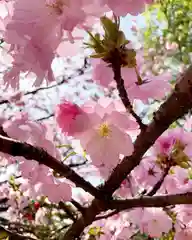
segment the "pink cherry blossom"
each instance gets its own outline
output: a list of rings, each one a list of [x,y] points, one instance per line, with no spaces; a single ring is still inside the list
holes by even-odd
[[[0,199],[3,198],[8,197],[10,189],[8,185],[9,184],[2,184],[1,188],[0,189]]]
[[[85,112],[78,106],[69,102],[65,101],[64,100],[61,104],[57,105],[55,114],[58,125],[61,129],[61,131],[67,135],[71,136],[75,136],[74,135],[84,131],[88,128],[89,124],[89,118],[86,112]]]
[[[71,186],[67,183],[63,182],[64,183],[54,183],[54,182],[51,184],[44,184],[42,190],[43,195],[47,196],[50,202],[57,203],[61,201],[69,201],[71,200],[72,192]]]
[[[98,167],[100,171],[102,171],[103,175],[105,176],[112,171],[119,161],[119,154],[129,155],[132,153],[133,149],[133,145],[131,139],[128,134],[124,133],[123,131],[112,124],[108,124],[105,120],[106,119],[101,119],[101,123],[96,126],[92,129],[88,131],[88,133],[83,134],[81,141],[81,143],[83,147],[87,152],[90,156],[92,160],[94,165]],[[85,139],[88,139],[86,138],[90,139],[85,143]],[[119,145],[119,141],[123,142]],[[117,144],[117,140],[118,138],[118,143]],[[83,138],[84,136],[85,138],[84,140]]]
[[[140,187],[137,182],[136,178],[132,175],[128,177],[126,177],[128,178],[124,180],[121,185],[119,189],[115,191],[114,195],[121,196],[119,197],[125,198],[132,197],[136,195],[137,195],[138,191]]]
[[[45,78],[49,82],[55,81],[52,70],[51,65],[58,47],[63,40],[63,29],[68,32],[67,40],[75,41],[71,33],[77,25],[82,25],[86,17],[85,13],[82,8],[83,6],[81,1],[76,1],[70,0],[67,5],[60,1],[56,0],[51,2],[46,0],[34,1],[26,4],[26,1],[22,0],[14,1],[13,10],[4,20],[5,28],[5,41],[11,45],[10,52],[13,58],[12,67],[4,76],[4,81],[6,85],[15,88],[19,88],[19,76],[21,72],[27,73],[33,72],[37,77],[35,82],[35,86],[39,86]],[[59,52],[63,52],[60,49]]]
[[[113,80],[113,73],[106,63],[103,60],[99,59],[92,59],[91,61],[93,68],[92,78],[101,85],[105,87],[108,87],[109,85]]]
[[[92,74],[93,80],[94,80],[100,84],[105,87],[107,87],[113,83],[114,82],[112,69],[109,66],[109,65],[102,60],[100,59],[92,59],[91,64],[92,62],[93,70],[93,76]],[[134,68],[130,68],[124,67],[121,70],[122,78],[125,79],[123,80],[128,79],[130,85],[136,82],[137,82],[137,77]],[[126,82],[125,83],[126,85]]]
[[[48,176],[49,172],[49,168],[44,165],[40,165],[38,162],[34,161],[30,161],[25,160],[19,163],[19,170],[21,171],[22,177],[27,178],[30,182],[31,184],[35,184],[37,182],[41,182],[50,181]]]
[[[4,79],[5,83],[9,86],[10,85],[14,88],[18,88],[18,79],[20,72],[33,72],[37,75],[36,86],[46,77],[48,81],[54,81],[53,74],[51,68],[51,63],[54,57],[54,51],[58,45],[61,38],[60,30],[58,29],[56,20],[49,9],[45,4],[45,0],[37,1],[39,2],[33,1],[29,4],[22,0],[18,0],[14,2],[14,9],[12,15],[9,16],[9,21],[7,18],[5,25],[5,41],[10,44],[12,44],[11,53],[14,59],[12,69],[6,73]],[[30,8],[30,14],[27,13]],[[47,27],[44,26],[46,21]]]
[[[186,130],[187,131],[191,132],[192,130],[192,117],[190,116],[186,116],[185,120],[184,127]]]
[[[131,226],[121,226],[115,233],[113,237],[112,236],[112,240],[119,240],[124,239],[122,240],[127,240],[131,239],[131,238],[135,233],[135,232],[132,228]]]
[[[145,4],[152,4],[154,0],[35,0],[31,1],[23,0],[0,0],[0,5],[5,7],[6,15],[0,17],[0,29],[1,35],[5,41],[5,48],[9,53],[12,64],[3,77],[5,87],[19,88],[20,75],[24,73],[26,78],[32,73],[36,77],[34,85],[39,86],[45,79],[47,83],[55,80],[52,69],[52,62],[57,55],[64,56],[73,55],[82,44],[85,30],[91,30],[95,29],[94,23],[104,14],[108,15],[124,16],[128,14],[138,15],[145,8]],[[97,177],[99,183],[107,179],[114,169],[122,160],[124,156],[130,156],[137,148],[137,139],[134,150],[133,140],[140,130],[134,118],[126,110],[119,97],[116,101],[111,98],[102,97],[97,102],[89,101],[80,106],[64,99],[57,105],[55,113],[56,122],[64,135],[74,137],[79,143],[78,155],[83,155],[85,150],[88,157],[88,164],[80,169],[74,169],[80,176],[86,178],[90,177],[92,185],[97,185],[92,178]],[[165,170],[169,170],[160,187],[157,194],[185,193],[192,192],[191,168],[192,164],[192,144],[191,119],[187,117],[183,128],[170,129],[164,132],[156,141],[149,151],[140,159],[140,163],[132,170],[114,193],[114,198],[130,198],[139,197],[144,188],[147,194],[162,177]],[[75,184],[64,178],[55,178],[53,170],[33,159],[27,160],[23,157],[15,157],[1,153],[0,158],[7,160],[7,164],[15,163],[21,177],[15,179],[16,189],[9,183],[1,185],[1,198],[7,197],[10,206],[8,213],[11,221],[18,221],[22,223],[27,220],[29,224],[50,224],[46,215],[47,210],[38,203],[37,209],[33,207],[34,213],[25,213],[25,209],[32,201],[45,197],[48,202],[57,204],[61,201],[69,201],[73,198],[85,207],[89,206],[94,196],[77,188]],[[101,235],[94,238],[98,240],[130,240],[135,233],[143,233],[150,238],[160,238],[174,228],[175,232],[174,240],[185,240],[192,239],[192,205],[177,205],[170,208],[171,213],[176,214],[176,220],[172,219],[163,208],[142,208],[130,209],[120,212],[109,218],[96,221],[85,229],[85,239],[91,239],[88,233],[89,227],[100,227]],[[168,71],[158,76],[142,72],[142,66],[145,62],[142,51],[137,51],[136,68],[121,67],[121,73],[130,101],[134,104],[137,99],[149,104],[149,98],[162,100],[171,89],[170,81],[172,77]],[[23,112],[8,120],[3,117],[0,119],[3,129],[10,138],[44,149],[46,152],[60,161],[63,157],[55,145],[55,133],[51,126],[29,120],[29,115]],[[105,88],[116,86],[112,69],[107,63],[100,59],[95,59],[91,61],[93,69],[93,80]],[[19,92],[8,101],[19,101],[22,96]],[[166,49],[178,47],[165,45]],[[110,213],[110,209],[104,213]]]
[[[101,97],[98,101],[98,102],[94,107],[94,111],[102,118],[106,115],[104,114],[109,114],[110,116],[110,118],[113,123],[114,124],[124,130],[136,130],[138,127],[138,125],[135,120],[126,110],[124,106],[121,101],[122,100],[114,100],[107,97]]]
[[[135,83],[130,86],[130,85],[127,86],[127,90],[129,94],[129,96],[132,101],[135,99],[139,99],[143,101],[145,103],[147,103],[149,98],[160,100],[165,96],[165,94],[170,92],[171,88],[171,86],[169,82],[171,79],[171,75],[168,73],[163,73],[165,74],[161,74],[158,76],[148,76],[146,80],[140,85],[139,85]],[[126,81],[125,84],[126,86]]]
[[[125,118],[123,118],[120,112],[113,113],[113,108],[115,112],[115,106],[108,102],[103,102],[103,106],[99,103],[95,105],[95,114],[89,114],[90,121],[92,122],[92,127],[88,129],[79,136],[80,141],[82,146],[86,151],[93,161],[94,165],[98,167],[104,176],[108,175],[108,174],[116,165],[119,161],[119,155],[121,154],[126,155],[130,155],[133,150],[133,146],[132,141],[129,135],[124,132],[125,126],[128,127],[130,122],[130,126],[132,126],[132,122],[127,115],[127,121],[126,126],[124,119],[121,123],[121,120]],[[122,145],[116,142],[122,140]],[[118,113],[120,116],[122,117],[118,117]]]
[[[166,212],[159,208],[143,208],[145,209],[140,208],[139,209],[131,210],[129,213],[129,218],[132,223],[138,226],[141,232],[149,235],[150,237],[155,238],[159,238],[161,237],[163,233],[168,233],[169,231],[172,227],[172,219],[168,216]]]
[[[30,120],[26,112],[21,114],[17,114],[12,120],[4,121],[3,126],[4,131],[8,134],[9,137],[25,142],[26,142],[35,146],[41,147],[54,157],[57,157],[58,160],[61,159],[60,153],[59,152],[56,148],[53,142],[53,131],[52,131],[50,126],[44,124],[31,121]]]
[[[142,231],[150,235],[150,237],[156,238],[160,238],[162,235],[162,233],[168,233],[169,231],[172,227],[172,220],[162,209],[154,208],[145,208],[143,212],[143,216],[141,222],[143,228]]]
[[[173,194],[180,193],[191,192],[192,190],[192,181],[189,174],[190,174],[188,169],[184,169],[178,166],[174,166],[176,167],[171,168],[170,172],[166,177],[162,186],[162,190],[165,189],[167,193]]]
[[[68,102],[64,102],[57,106],[56,113],[56,119],[59,125],[63,132],[76,137],[79,139],[82,146],[86,151],[91,158],[95,166],[100,167],[100,172],[102,171],[105,177],[115,166],[119,160],[119,154],[130,155],[133,150],[133,145],[131,139],[127,133],[124,133],[124,130],[135,129],[137,126],[136,122],[131,119],[127,113],[122,111],[120,106],[120,111],[116,111],[119,106],[118,102],[114,103],[114,102],[107,98],[102,98],[98,103],[93,105],[90,107],[89,103],[85,103],[81,108],[74,104]],[[125,144],[117,144],[117,140],[121,139]],[[107,161],[108,158],[111,161]]]
[[[156,159],[152,157],[144,157],[141,162],[133,171],[133,179],[134,177],[139,185],[145,187],[143,188],[147,188],[155,185],[160,178],[161,178],[163,173],[162,171],[155,161]]]
[[[137,15],[142,12],[144,8],[145,0],[134,0],[136,1],[131,0],[129,1],[123,0],[120,5],[118,0],[103,0],[109,7],[117,16],[124,16],[128,14],[129,13],[133,15]]]
[[[177,221],[183,223],[183,224],[187,224],[191,221],[192,217],[192,209],[191,205],[179,205],[175,207],[174,211],[177,215]]]
[[[176,231],[174,240],[191,240],[192,236],[192,221],[188,222],[190,223],[183,225],[185,224],[179,223],[175,225]]]
[[[169,156],[172,152],[173,148],[175,147],[178,142],[182,145],[184,154],[186,154],[189,158],[190,160],[192,152],[191,153],[192,140],[191,136],[192,138],[191,132],[186,132],[184,129],[180,128],[176,128],[174,129],[170,129],[165,132],[162,136],[158,138],[153,148],[154,150],[157,155],[160,154],[167,155]]]
[[[124,78],[124,83],[129,96],[130,100],[133,101],[136,99],[139,99],[146,103],[148,102],[149,98],[153,98],[159,100],[163,98],[166,95],[164,94],[170,92],[171,88],[171,86],[169,82],[171,79],[171,74],[169,73],[164,73],[158,76],[155,76],[151,75],[142,80],[144,82],[140,83],[138,81],[138,77],[134,68],[123,67],[122,69],[121,67],[121,73],[123,80]],[[96,59],[92,60],[93,72],[93,80],[94,80],[100,84],[105,87],[107,87],[114,83],[113,74],[112,69],[102,60],[94,60]],[[144,60],[142,59],[141,54],[142,53],[138,52],[137,57],[138,70],[140,69],[141,65]]]
[[[30,179],[27,179],[22,177],[20,178],[15,180],[15,182],[18,186],[19,184],[19,191],[23,192],[22,193],[22,197],[23,196],[28,200],[32,198],[32,199],[36,199],[38,196],[42,196],[41,185],[42,187],[42,182],[40,183],[39,181],[38,183],[34,181],[33,181],[32,185]]]

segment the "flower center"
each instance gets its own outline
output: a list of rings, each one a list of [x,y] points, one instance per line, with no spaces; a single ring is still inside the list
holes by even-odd
[[[189,168],[190,166],[190,161],[189,157],[185,154],[184,150],[185,148],[185,144],[183,144],[180,140],[176,139],[173,145],[171,151],[168,156],[166,153],[159,154],[157,157],[157,163],[159,163],[161,167],[165,168],[163,167],[169,166],[169,167],[177,165],[183,168]],[[164,149],[168,148],[171,146],[167,143],[166,142],[163,146]]]
[[[52,8],[58,15],[61,15],[63,12],[63,6],[66,5],[65,1],[61,0],[48,0],[47,2],[47,6]]]
[[[99,127],[98,132],[99,130],[99,135],[102,137],[109,137],[110,133],[111,135],[111,130],[108,123],[102,123]]]

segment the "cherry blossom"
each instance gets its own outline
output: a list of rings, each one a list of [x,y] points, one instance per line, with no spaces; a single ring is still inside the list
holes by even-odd
[[[157,140],[153,147],[156,155],[158,156],[159,161],[163,163],[164,160],[166,165],[168,162],[173,165],[176,164],[180,165],[182,167],[186,167],[187,165],[191,165],[191,137],[191,133],[187,132],[181,128],[175,128],[177,129],[172,129],[168,130],[160,137]]]
[[[170,172],[166,177],[164,182],[162,188],[166,190],[166,192],[171,193],[180,193],[191,192],[192,188],[192,181],[190,175],[190,170],[181,168],[181,167],[176,166],[176,167],[171,168]]]
[[[143,210],[141,209],[133,210],[131,214],[132,217],[134,215],[134,218],[132,220],[134,224],[138,225],[141,231],[141,232],[149,234],[149,236],[154,238],[158,238],[162,236],[162,233],[168,233],[169,231],[172,227],[172,220],[162,209],[154,208],[144,208]],[[138,214],[137,217],[135,214]]]
[[[138,184],[144,188],[148,188],[155,185],[162,176],[162,171],[158,165],[153,157],[146,157],[145,159],[144,157],[138,167],[135,168],[133,172],[133,178],[136,179],[137,183]]]
[[[148,102],[149,98],[157,99],[158,100],[165,96],[165,93],[167,93],[171,90],[171,86],[169,82],[171,79],[171,74],[167,72],[164,73],[157,76],[149,75],[142,79],[142,78],[138,80],[138,76],[136,71],[135,68],[123,67],[121,70],[122,77],[124,81],[130,100],[132,101],[135,99],[139,99],[146,103]],[[96,59],[92,60],[93,72],[93,79],[100,84],[105,87],[107,87],[113,84],[114,83],[112,70],[107,63],[106,63],[102,60],[101,60]],[[138,67],[137,65],[138,71],[141,67],[141,65],[144,60],[143,60],[140,52],[138,52],[137,57],[136,56],[137,60]]]
[[[79,183],[69,181],[71,175],[78,179],[83,178],[88,172],[89,177],[97,177],[102,184],[122,161],[130,167],[129,175],[125,176],[118,189],[111,193],[114,199],[130,199],[144,197],[154,190],[154,195],[165,195],[183,193],[190,193],[192,189],[192,147],[191,116],[186,117],[181,123],[182,127],[170,128],[161,135],[147,152],[140,152],[134,169],[129,164],[130,156],[138,151],[138,143],[141,137],[146,139],[148,128],[142,128],[137,118],[137,111],[134,106],[135,101],[139,100],[146,104],[150,104],[150,99],[162,101],[171,90],[172,72],[166,71],[157,76],[142,69],[145,59],[143,51],[134,49],[131,43],[127,44],[118,25],[119,17],[129,14],[137,15],[144,11],[146,4],[152,4],[153,0],[98,0],[36,0],[32,1],[22,0],[1,1],[0,6],[4,8],[6,13],[0,15],[0,31],[11,62],[3,77],[5,90],[10,87],[16,90],[20,87],[20,77],[23,73],[26,79],[32,74],[35,78],[34,87],[40,86],[45,80],[47,84],[55,81],[52,66],[53,61],[58,55],[63,57],[75,54],[83,44],[85,33],[88,29],[90,36],[96,29],[103,38],[96,34],[93,38],[97,44],[88,46],[95,50],[96,58],[91,60],[93,80],[105,90],[116,86],[116,72],[112,68],[113,62],[110,55],[114,49],[122,53],[132,51],[133,56],[126,55],[126,62],[119,69],[127,95],[117,88],[119,96],[114,92],[116,98],[102,97],[96,101],[87,101],[82,104],[62,99],[55,109],[55,122],[61,133],[65,137],[76,141],[76,149],[74,141],[71,146],[77,155],[83,156],[91,166],[69,170],[69,175],[58,177],[52,169],[41,163],[41,156],[37,159],[26,159],[22,156],[16,157],[1,152],[2,165],[16,164],[19,177],[12,177],[0,187],[1,198],[7,198],[9,207],[8,213],[12,221],[27,222],[26,224],[49,225],[48,208],[41,203],[42,199],[59,210],[61,202],[70,202],[77,210],[75,217],[83,216],[84,220],[79,222],[86,225],[84,233],[85,239],[111,240],[130,240],[134,235],[141,234],[154,239],[163,237],[172,232],[174,240],[187,240],[192,238],[192,205],[174,205],[169,208],[158,207],[129,209],[122,212],[117,210],[109,218],[102,214],[111,213],[111,208],[98,214],[95,219],[91,217],[94,222],[90,226],[86,226],[87,208],[92,202],[98,204],[95,209],[100,207],[98,200],[93,200],[96,195],[77,188]],[[56,146],[54,130],[47,124],[32,121],[24,111],[9,119],[1,117],[2,130],[7,134],[10,142],[18,141],[25,146],[29,144],[38,149],[46,151],[54,161],[62,165],[63,153]],[[21,106],[23,94],[19,91],[5,99]],[[101,30],[100,16],[109,16],[107,24]],[[166,42],[165,48],[170,51],[177,49],[177,44]],[[121,100],[126,98],[130,106],[125,108]],[[155,186],[160,180],[162,181],[156,192]],[[97,185],[91,178],[92,189]],[[140,31],[137,26],[133,24],[133,30]],[[154,56],[154,51],[148,53]],[[31,206],[31,211],[26,210]],[[79,209],[78,203],[82,205]],[[85,184],[90,185],[82,180]]]
[[[172,220],[163,210],[159,209],[152,208],[148,209],[147,208],[144,210],[143,219],[142,217],[143,232],[149,233],[148,234],[152,237],[161,237],[162,233],[168,233],[169,231],[172,227]]]
[[[123,0],[120,5],[118,0],[102,0],[102,2],[106,3],[113,12],[118,16],[124,16],[128,14],[126,13],[129,13],[133,15],[138,15],[143,9],[146,2],[149,2],[144,0],[140,0],[132,1],[134,0],[129,1]]]
[[[183,240],[181,239],[187,240],[191,239],[192,235],[192,230],[191,226],[192,222],[190,221],[189,223],[184,225],[181,223],[182,224],[177,224],[176,227],[175,240]]]
[[[70,136],[74,136],[77,133],[85,131],[86,129],[89,125],[89,118],[86,112],[78,106],[69,102],[65,101],[64,100],[61,104],[57,105],[55,116],[56,116],[56,120],[63,133],[64,133]]]

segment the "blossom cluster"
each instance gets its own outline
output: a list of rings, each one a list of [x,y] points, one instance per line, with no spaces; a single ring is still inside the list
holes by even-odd
[[[87,45],[95,50],[91,60],[93,80],[104,88],[115,86],[120,91],[118,79],[114,77],[115,73],[112,57],[116,49],[120,57],[120,81],[128,95],[123,97],[119,91],[120,98],[114,100],[106,97],[100,98],[97,102],[89,101],[82,105],[78,105],[63,98],[56,108],[55,113],[56,122],[63,135],[72,137],[77,140],[93,166],[97,169],[98,178],[106,180],[125,156],[131,156],[135,151],[133,142],[135,138],[141,131],[139,123],[132,113],[135,102],[139,100],[146,104],[150,103],[150,99],[161,100],[170,92],[172,76],[170,72],[165,72],[157,76],[151,72],[143,73],[142,66],[145,62],[144,53],[140,50],[134,48],[130,41],[126,40],[124,34],[119,28],[119,18],[129,14],[136,15],[142,12],[147,4],[152,4],[153,0],[121,0],[121,4],[116,0],[36,0],[32,1],[20,0],[1,0],[0,5],[6,14],[1,16],[0,28],[4,46],[12,58],[11,67],[4,73],[4,86],[19,89],[20,74],[25,73],[26,79],[29,74],[34,74],[36,78],[34,85],[39,87],[45,78],[48,83],[55,80],[52,68],[52,62],[56,56],[68,56],[75,46],[83,42],[84,32],[88,32],[92,41]],[[134,168],[113,195],[117,198],[132,198],[147,194],[160,195],[192,192],[192,141],[191,120],[189,117],[183,127],[171,128],[164,132],[144,156],[139,165]],[[73,191],[77,186],[64,178],[56,177],[55,173],[48,167],[32,159],[28,160],[23,157],[14,157],[8,154],[0,153],[5,164],[16,164],[21,177],[1,186],[1,196],[9,199],[9,214],[16,220],[20,216],[31,221],[35,220],[36,224],[47,223],[46,210],[40,205],[39,200],[43,197],[50,203],[56,204],[71,201],[74,196]],[[97,221],[90,227],[85,230],[85,238],[91,240],[91,236],[101,240],[111,239],[115,240],[122,239],[127,240],[138,234],[142,236],[146,235],[152,238],[171,237],[175,240],[187,240],[192,238],[192,205],[181,205],[170,208],[139,208],[117,214],[109,218]],[[54,132],[45,124],[30,121],[29,116],[23,112],[10,120],[1,119],[1,124],[4,132],[12,139],[29,144],[46,151],[50,155],[62,163],[62,154],[54,144]],[[95,36],[91,32],[101,18],[103,39],[98,32]],[[34,211],[33,214],[24,211],[30,204],[32,198],[35,202],[32,207]],[[83,204],[85,199],[91,200],[91,197],[84,194],[84,198],[76,195],[77,200]],[[127,96],[129,100],[129,108],[122,103]],[[113,17],[109,18],[101,16],[112,12]],[[156,191],[153,190],[162,178],[162,183]]]
[[[119,6],[119,1],[109,0],[102,0],[98,1],[92,0],[82,0],[78,1],[74,0],[49,0],[31,1],[27,2],[23,0],[11,0],[7,1],[1,0],[1,7],[4,7],[7,14],[4,13],[1,19],[1,29],[2,37],[5,41],[6,47],[11,55],[13,60],[11,69],[4,75],[4,82],[7,87],[10,86],[14,88],[19,88],[19,79],[20,73],[25,73],[26,77],[30,73],[36,74],[35,86],[39,86],[45,78],[47,82],[51,82],[55,80],[51,66],[53,60],[58,53],[61,56],[67,56],[74,47],[74,44],[68,44],[83,40],[85,30],[89,30],[97,19],[104,13],[112,10],[116,15],[123,16],[130,12],[133,14],[137,14],[143,10],[146,3],[151,1],[140,0],[134,1],[128,1],[124,0]]]

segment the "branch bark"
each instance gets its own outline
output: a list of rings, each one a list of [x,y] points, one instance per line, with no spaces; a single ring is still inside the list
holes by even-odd
[[[110,209],[114,209],[120,211],[127,210],[133,208],[152,207],[164,207],[172,205],[185,204],[192,204],[192,193],[190,192],[191,193],[178,194],[168,195],[154,196],[152,197],[148,196],[144,196],[140,198],[136,198],[124,200],[112,200],[108,205]]]
[[[117,87],[118,93],[119,91],[119,96],[127,111],[134,117],[136,121],[139,125],[141,130],[145,130],[147,126],[144,124],[143,123],[141,119],[135,112],[133,109],[133,107],[128,97],[128,95],[124,85],[124,81],[121,75],[121,58],[118,49],[115,49],[112,55],[112,63],[111,63],[114,74],[114,80],[116,81]]]
[[[156,194],[157,192],[161,187],[165,179],[169,172],[170,168],[171,167],[167,167],[164,172],[162,177],[160,179],[153,187],[149,193],[148,192],[147,196],[152,196]]]
[[[103,199],[103,196],[98,189],[93,186],[88,182],[81,177],[73,170],[68,166],[59,161],[50,155],[44,150],[42,148],[34,147],[31,145],[27,143],[20,142],[10,138],[0,135],[0,150],[1,152],[9,154],[13,156],[23,156],[25,159],[30,160],[35,160],[40,163],[38,164],[43,164],[54,170],[63,176],[67,178],[76,184],[76,186],[83,188],[84,190],[88,192],[92,195],[99,199]]]
[[[124,158],[120,164],[118,164],[109,178],[104,185],[99,188],[103,193],[108,195],[109,200],[115,190],[119,187],[122,182],[127,176],[141,161],[142,157],[149,148],[154,144],[157,139],[172,123],[186,114],[192,107],[192,66],[190,66],[178,79],[177,83],[173,92],[154,115],[153,121],[149,125],[145,131],[141,131],[134,144],[134,151],[132,155]],[[86,209],[84,216],[80,217],[69,229],[63,239],[64,240],[71,240],[75,239],[80,236],[86,226],[90,225],[94,220],[96,215],[102,211],[106,210],[106,206],[102,202],[95,199],[92,203],[90,207]]]

